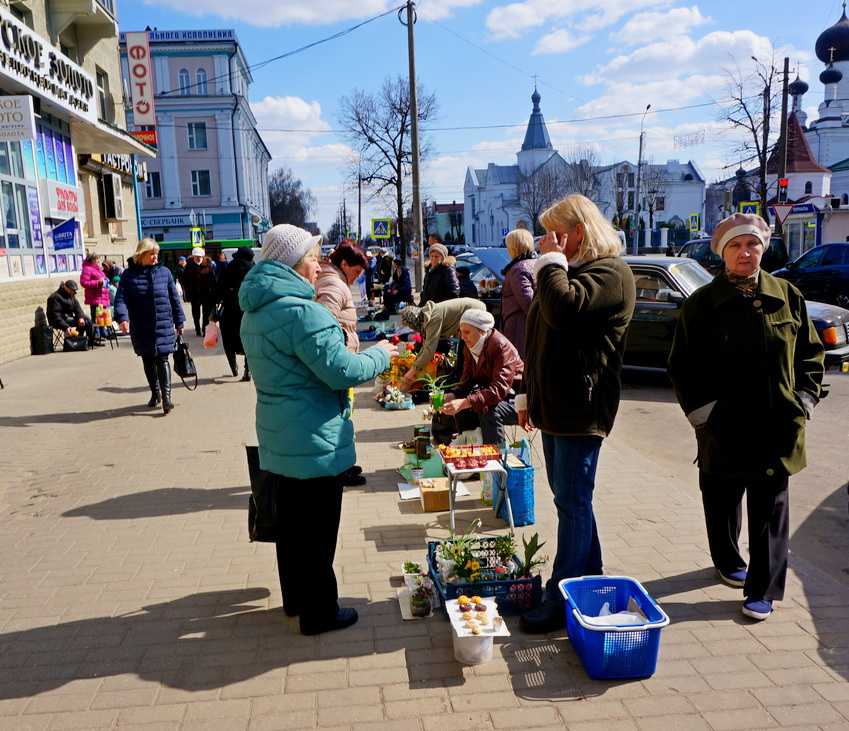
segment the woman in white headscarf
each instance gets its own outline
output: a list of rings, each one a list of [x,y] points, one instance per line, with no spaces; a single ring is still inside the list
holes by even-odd
[[[514,403],[515,395],[514,387],[522,380],[523,363],[514,345],[503,335],[494,328],[494,317],[485,310],[474,309],[465,311],[460,320],[459,333],[464,349],[463,371],[458,387],[446,397],[446,403],[442,408],[442,413],[455,418],[458,432],[481,428],[484,443],[502,445],[505,441],[505,425],[517,425],[517,414]]]

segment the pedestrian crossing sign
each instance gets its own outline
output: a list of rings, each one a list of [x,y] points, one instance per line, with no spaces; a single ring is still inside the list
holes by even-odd
[[[371,218],[372,232],[372,238],[377,239],[387,239],[391,238],[392,220],[391,218]]]
[[[738,205],[739,212],[746,214],[761,215],[761,206],[760,201],[741,201]]]

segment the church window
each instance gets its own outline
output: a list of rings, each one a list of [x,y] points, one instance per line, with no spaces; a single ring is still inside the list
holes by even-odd
[[[629,191],[627,195],[627,208],[629,209],[633,209],[634,207],[634,200],[635,196],[633,191]]]
[[[628,186],[629,188],[634,187],[635,183],[635,174],[633,173],[629,173],[628,176]]]
[[[808,195],[812,193],[812,182],[810,181],[806,181],[804,189],[804,193]]]
[[[621,173],[617,173],[617,185],[619,188],[623,188],[625,184],[625,174],[620,172]]]

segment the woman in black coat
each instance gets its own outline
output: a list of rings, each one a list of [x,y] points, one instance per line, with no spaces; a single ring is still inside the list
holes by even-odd
[[[429,248],[430,267],[426,272],[418,306],[422,307],[428,302],[438,303],[447,300],[456,298],[460,296],[460,286],[454,266],[446,263],[448,256],[448,249],[442,243],[433,243]]]
[[[241,284],[247,274],[253,266],[254,252],[249,248],[239,248],[233,255],[232,259],[226,267],[218,283],[217,300],[221,307],[220,318],[220,327],[224,350],[233,376],[238,376],[237,354],[245,355],[240,336],[240,329],[243,312],[239,306],[238,296]],[[245,357],[244,373],[241,380],[246,381],[251,380],[248,362]]]
[[[142,358],[145,373],[151,392],[151,397],[148,405],[151,409],[161,402],[164,414],[168,414],[173,408],[171,397],[171,375],[169,357],[176,349],[176,337],[182,334],[185,317],[175,282],[169,270],[158,263],[159,246],[153,239],[145,238],[140,241],[128,267],[121,276],[115,299],[115,318],[122,332],[129,332],[135,353]]]

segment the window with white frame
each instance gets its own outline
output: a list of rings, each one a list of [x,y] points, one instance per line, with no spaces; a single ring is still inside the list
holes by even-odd
[[[157,199],[161,198],[161,181],[160,172],[156,171],[149,171],[147,175],[147,180],[145,184],[145,194],[147,199]]]
[[[191,82],[189,73],[187,69],[181,69],[178,74],[180,93],[181,96],[186,96],[190,95],[190,88]]]
[[[196,197],[211,196],[211,187],[210,170],[191,170],[192,196]]]
[[[188,148],[194,150],[203,150],[207,149],[207,141],[206,126],[205,122],[191,122],[187,124],[188,136]]]
[[[208,80],[207,73],[204,68],[199,68],[196,73],[197,91],[197,95],[206,96],[208,93]]]

